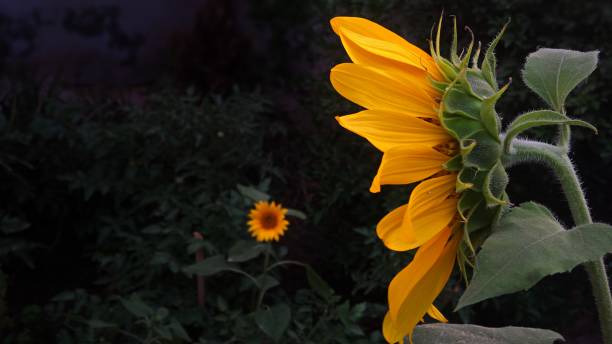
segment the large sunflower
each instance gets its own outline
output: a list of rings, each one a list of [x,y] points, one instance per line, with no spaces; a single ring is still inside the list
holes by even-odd
[[[457,249],[462,237],[457,210],[457,174],[446,170],[443,165],[458,153],[458,143],[440,123],[439,115],[442,93],[437,86],[449,81],[432,56],[381,26],[363,18],[337,17],[330,20],[333,30],[339,37],[353,63],[338,64],[331,71],[331,84],[341,95],[366,109],[358,113],[336,118],[343,127],[365,138],[384,153],[378,172],[371,185],[371,192],[380,192],[380,185],[420,183],[413,190],[407,203],[386,215],[377,225],[377,234],[389,249],[403,251],[419,248],[412,262],[394,277],[388,288],[389,310],[384,320],[383,333],[387,341],[394,343],[409,335],[426,313],[440,321],[447,321],[432,303],[445,286],[454,265]]]

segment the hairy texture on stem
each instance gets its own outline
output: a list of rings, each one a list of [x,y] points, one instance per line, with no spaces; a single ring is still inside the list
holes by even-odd
[[[520,140],[515,140],[511,152],[503,157],[504,167],[510,167],[518,163],[533,162],[543,163],[551,168],[559,180],[568,203],[575,225],[590,224],[592,220],[582,188],[574,167],[571,161],[565,152],[565,148],[560,148],[556,146],[536,141]],[[591,282],[593,292],[599,316],[604,343],[612,344],[612,297],[603,258],[583,264]]]

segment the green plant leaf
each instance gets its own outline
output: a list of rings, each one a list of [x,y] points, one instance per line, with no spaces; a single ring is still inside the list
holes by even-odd
[[[328,299],[332,296],[334,292],[332,288],[323,279],[313,268],[307,265],[305,266],[307,278],[307,280],[311,288],[324,299]]]
[[[565,339],[559,334],[549,330],[532,328],[516,327],[490,328],[473,325],[443,324],[428,324],[416,326],[413,335],[413,340],[414,344],[428,344],[432,343],[441,344],[454,344],[458,343],[481,344],[552,344],[559,340]]]
[[[261,275],[256,278],[261,289],[264,294],[267,290],[279,285],[280,283],[278,280],[271,276],[267,275]]]
[[[132,314],[137,317],[143,318],[150,316],[154,314],[154,310],[150,306],[143,302],[138,296],[133,296],[129,299],[121,298],[119,299],[123,306]]]
[[[527,129],[539,126],[556,125],[564,124],[585,127],[594,130],[597,134],[597,129],[592,125],[587,122],[570,118],[558,112],[549,110],[537,110],[520,115],[513,121],[508,126],[504,140],[504,149],[508,152],[512,141],[516,136]]]
[[[237,265],[227,262],[225,258],[221,255],[217,255],[205,259],[197,263],[188,266],[183,268],[182,271],[187,274],[192,274],[204,276],[209,276],[213,275],[217,273],[226,271],[233,272],[243,275],[248,278],[259,288],[259,284],[257,280],[252,276],[246,272],[240,269]]]
[[[228,255],[227,262],[244,262],[258,257],[261,253],[265,251],[268,245],[255,242],[256,241],[239,241],[229,250]]]
[[[175,319],[173,319],[169,325],[167,327],[172,331],[175,336],[186,341],[190,342],[192,341],[191,339],[181,324]]]
[[[255,202],[260,201],[267,201],[271,198],[270,197],[269,195],[256,189],[256,188],[250,186],[246,186],[239,184],[238,183],[237,188],[242,195],[248,198],[249,198]]]
[[[306,220],[307,218],[306,214],[298,210],[292,209],[287,209],[287,211],[286,215],[288,216],[292,216],[298,218],[302,220]]]
[[[598,51],[584,52],[560,49],[541,48],[527,57],[522,74],[524,82],[528,87],[542,98],[556,111],[562,112],[566,98],[571,91],[582,81],[588,77],[596,68],[598,60]]]
[[[457,309],[494,297],[523,290],[527,290],[547,275],[569,271],[579,264],[595,260],[612,251],[612,226],[604,224],[594,224],[582,225],[570,230],[564,230],[547,208],[536,203],[528,202],[512,209],[503,215],[498,225],[483,245],[476,259],[476,265],[473,278],[457,305]]]
[[[279,340],[289,325],[291,317],[291,312],[289,307],[285,304],[278,304],[266,309],[258,309],[255,313],[255,320],[258,326],[262,331],[276,342]]]

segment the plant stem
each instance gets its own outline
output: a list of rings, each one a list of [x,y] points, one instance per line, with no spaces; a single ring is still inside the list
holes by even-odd
[[[527,162],[540,162],[545,164],[553,170],[560,182],[576,226],[593,223],[590,212],[574,166],[563,148],[544,143],[524,140],[514,140],[512,153],[504,157],[504,165],[508,167],[518,163]],[[603,257],[595,261],[584,263],[583,265],[590,279],[601,326],[604,343],[612,344],[612,297],[604,263]]]
[[[262,277],[263,275],[262,281],[265,283],[266,278],[268,270],[269,264],[270,259],[271,247],[270,243],[266,243],[266,247],[264,253],[265,257],[264,259],[263,272]],[[263,300],[264,294],[265,294],[265,290],[264,286],[261,286],[258,295],[255,310],[259,309]]]

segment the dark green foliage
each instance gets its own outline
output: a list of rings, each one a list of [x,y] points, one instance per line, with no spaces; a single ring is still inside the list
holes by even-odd
[[[566,105],[569,117],[585,120],[599,129],[599,136],[577,129],[574,148],[596,221],[612,222],[608,172],[612,166],[612,119],[607,113],[611,96],[612,7],[609,3],[536,0],[532,1],[315,1],[291,3],[268,0],[229,14],[232,34],[254,42],[258,48],[246,51],[219,44],[209,58],[231,56],[240,80],[214,70],[214,61],[206,60],[206,79],[187,80],[200,86],[186,91],[184,86],[147,87],[144,106],[130,106],[112,99],[66,100],[52,85],[51,90],[20,80],[2,94],[0,121],[0,339],[5,343],[39,343],[130,342],[128,332],[143,340],[150,334],[171,342],[182,342],[179,323],[192,340],[207,343],[242,342],[265,343],[267,337],[254,320],[247,280],[227,272],[207,278],[205,310],[197,306],[195,282],[180,271],[194,262],[194,250],[203,246],[206,257],[227,253],[238,240],[251,240],[246,231],[246,215],[251,205],[236,188],[237,184],[257,186],[287,207],[303,210],[307,220],[292,219],[291,227],[277,249],[288,252],[286,258],[309,263],[333,289],[331,296],[311,289],[302,267],[291,267],[278,271],[279,286],[270,289],[264,302],[267,306],[288,303],[292,320],[280,341],[290,343],[382,343],[379,331],[386,305],[386,286],[394,275],[410,261],[410,254],[389,253],[375,236],[374,226],[385,213],[406,201],[410,188],[386,188],[379,196],[367,193],[381,156],[366,142],[341,129],[332,117],[359,110],[332,91],[328,78],[331,66],[348,60],[327,22],[335,15],[359,15],[375,20],[423,48],[442,9],[458,18],[460,28],[467,24],[484,43],[492,40],[510,16],[512,20],[496,49],[497,81],[503,85],[510,76],[514,81],[496,106],[506,124],[518,114],[544,106],[520,81],[520,71],[527,55],[542,46],[600,52],[600,66],[584,85],[579,85]],[[591,332],[595,311],[581,271],[546,279],[529,292],[504,297],[451,313],[464,285],[453,278],[436,303],[452,322],[471,322],[488,326],[521,326],[551,328],[570,339]],[[554,207],[555,213],[567,222],[566,208],[558,199],[557,185],[543,180],[542,173],[525,168],[511,171],[509,193],[514,204],[531,198]],[[124,300],[140,300],[151,313],[133,315]],[[261,255],[244,269],[261,269]],[[203,233],[204,244],[192,238],[194,230]],[[229,38],[206,36],[204,42]]]

